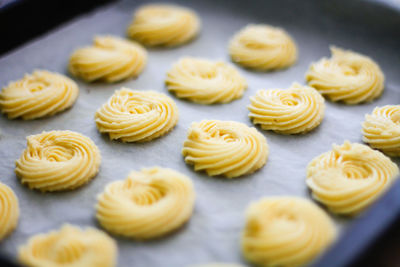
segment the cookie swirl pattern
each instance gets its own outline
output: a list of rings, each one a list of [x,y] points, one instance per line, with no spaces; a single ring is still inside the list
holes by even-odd
[[[4,184],[0,182],[0,240],[4,239],[7,236],[16,228],[18,222],[19,216],[19,203],[17,197],[11,188]]]
[[[363,141],[367,143],[374,148],[378,149],[390,156],[400,157],[400,105],[388,105],[381,107],[377,107],[373,110],[372,114],[367,114],[363,123],[362,126]]]
[[[17,81],[11,82],[0,91],[0,108],[3,113],[7,114],[9,119],[21,118],[25,120],[30,120],[53,115],[62,111],[72,106],[78,97],[79,91],[77,84],[66,76],[56,73],[43,70],[36,70],[31,74],[27,74],[21,79]]]
[[[343,145],[333,145],[333,150],[322,154],[311,161],[307,168],[307,178],[306,183],[311,190],[313,198],[325,205],[331,211],[338,214],[349,215],[355,215],[366,209],[370,205],[384,192],[389,188],[398,177],[399,170],[396,164],[383,154],[364,145],[346,141]]]
[[[98,81],[102,81],[110,83],[136,77],[143,71],[147,61],[147,52],[142,46],[135,42],[112,36],[99,36],[94,39],[93,45],[75,50],[70,57],[69,64],[69,70],[71,74],[88,82]]]
[[[138,41],[147,46],[177,46],[185,43],[196,37],[200,29],[200,21],[195,12],[189,9],[173,5],[157,4],[150,4],[139,8],[135,13],[132,21],[127,30],[128,36]]]
[[[249,116],[253,121],[254,124],[260,124],[261,128],[265,130],[272,130],[279,133],[286,134],[295,134],[308,132],[317,127],[321,122],[324,116],[324,112],[325,108],[324,99],[316,90],[310,87],[301,85],[294,83],[289,89],[282,89],[260,90],[255,95],[250,98],[251,103],[248,107],[250,112]]]
[[[168,90],[174,93],[180,98],[184,98],[194,102],[204,104],[223,103],[227,103],[241,97],[247,86],[245,79],[240,75],[238,71],[229,65],[223,62],[214,62],[209,60],[187,57],[181,59],[173,65],[172,69],[168,72],[166,82]]]
[[[332,55],[330,59],[324,58],[317,62],[312,64],[306,74],[306,79],[309,85],[317,90],[329,99],[333,101],[341,101],[347,104],[355,104],[372,101],[381,95],[384,89],[384,75],[379,67],[371,58],[349,50],[345,50],[331,46],[331,51]]]
[[[16,162],[15,172],[23,184],[26,184],[29,188],[44,191],[51,191],[70,190],[81,186],[93,178],[98,172],[101,160],[100,151],[90,138],[78,133],[70,131],[51,131],[33,135],[27,137],[27,147],[23,152],[20,158]]]
[[[280,28],[270,26],[261,24],[259,25],[254,25],[250,24],[233,36],[229,44],[229,53],[233,61],[245,67],[262,71],[273,70],[286,68],[294,64],[297,60],[297,47],[294,41],[286,31]]]
[[[126,142],[143,142],[152,140],[165,134],[171,130],[176,125],[179,116],[178,109],[174,101],[169,97],[160,93],[152,91],[134,91],[123,87],[121,90],[117,90],[113,95],[95,114],[95,119],[98,130],[109,135],[110,139],[117,139]]]
[[[263,199],[250,205],[246,212],[246,224],[242,234],[242,249],[244,256],[247,260],[260,266],[303,266],[308,264],[321,254],[336,238],[336,230],[331,220],[323,210],[313,203],[305,199],[294,197],[272,197]]]
[[[242,123],[231,121],[208,120],[192,123],[188,133],[187,138],[184,143],[182,153],[187,164],[194,165],[195,171],[206,171],[209,176],[222,175],[228,178],[232,178],[252,173],[262,167],[267,161],[269,151],[266,138],[254,128],[251,128]]]
[[[87,266],[106,267],[111,267],[116,266],[117,250],[116,242],[105,233],[97,229],[89,227],[85,229],[66,224],[59,230],[33,236],[27,242],[19,248],[18,255],[20,262],[27,266],[36,267]]]
[[[98,202],[96,206],[97,213],[96,216],[102,226],[111,233],[124,236],[135,239],[149,239],[159,237],[169,233],[181,226],[189,219],[193,211],[195,197],[195,193],[191,180],[187,177],[177,172],[170,169],[154,167],[155,168],[143,169],[139,172],[133,170],[125,180],[113,182],[107,185],[103,193],[98,196]]]

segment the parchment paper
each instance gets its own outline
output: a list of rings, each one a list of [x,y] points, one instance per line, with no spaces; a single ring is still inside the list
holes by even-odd
[[[318,1],[210,1],[184,1],[176,2],[194,8],[202,17],[202,31],[200,36],[190,44],[175,49],[150,49],[147,67],[138,79],[114,84],[87,84],[78,80],[80,95],[73,108],[53,117],[31,121],[9,120],[4,116],[0,116],[0,181],[10,186],[19,198],[21,213],[19,224],[14,233],[0,244],[1,251],[15,258],[17,247],[25,242],[29,236],[58,228],[66,222],[83,226],[99,226],[94,218],[96,197],[108,182],[125,178],[130,170],[159,165],[175,169],[192,178],[197,194],[195,210],[190,222],[177,232],[165,238],[148,242],[139,242],[118,238],[119,256],[119,266],[172,266],[177,267],[210,262],[230,262],[245,263],[241,257],[239,240],[244,221],[244,212],[249,203],[264,196],[287,195],[310,198],[305,183],[305,172],[307,163],[316,156],[331,149],[332,142],[340,144],[345,140],[361,142],[360,125],[366,113],[371,112],[375,106],[400,103],[399,40],[394,34],[396,28],[387,15],[365,18],[356,7],[349,15],[344,1],[327,1],[325,5]],[[386,76],[386,88],[382,97],[370,104],[351,106],[327,102],[326,114],[322,124],[314,131],[306,135],[286,136],[263,131],[271,148],[268,163],[259,171],[251,175],[237,179],[210,178],[186,165],[181,155],[181,149],[189,123],[203,119],[235,120],[253,126],[247,116],[248,112],[249,97],[262,88],[287,88],[294,80],[304,84],[304,74],[311,62],[330,55],[328,48],[330,44],[355,50],[371,56],[379,63]],[[166,136],[144,144],[128,144],[112,141],[98,133],[93,119],[95,111],[118,89],[123,86],[144,91],[153,90],[168,93],[164,86],[165,73],[176,60],[183,56],[195,56],[229,61],[227,42],[233,34],[248,23],[266,23],[284,27],[295,39],[299,48],[299,62],[288,70],[266,73],[251,72],[238,67],[242,75],[247,79],[249,86],[243,97],[229,104],[217,105],[199,105],[173,97],[179,107],[180,119],[175,129]],[[66,129],[76,131],[92,138],[102,152],[102,162],[99,174],[93,181],[77,190],[63,193],[42,193],[30,190],[20,184],[14,173],[14,163],[26,146],[26,136],[44,131]],[[0,83],[3,87],[11,80],[19,79],[27,72],[40,68],[67,74],[66,67],[70,53],[76,48],[90,44],[95,34],[112,34],[123,36],[134,9],[141,1],[126,1],[112,4],[80,17],[71,22],[0,58]],[[332,216],[340,230],[347,224],[347,220]],[[354,5],[361,2],[349,1]]]

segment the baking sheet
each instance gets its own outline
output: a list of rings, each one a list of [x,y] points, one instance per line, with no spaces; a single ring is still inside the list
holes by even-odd
[[[0,244],[0,250],[15,258],[17,247],[25,242],[30,235],[59,228],[65,222],[85,226],[98,226],[94,217],[96,197],[108,182],[125,178],[130,170],[159,165],[175,169],[192,178],[197,194],[195,210],[190,222],[177,232],[165,238],[148,242],[140,242],[117,238],[119,250],[119,266],[173,266],[177,267],[210,262],[228,262],[245,263],[241,256],[239,238],[244,222],[244,212],[249,203],[264,196],[287,195],[310,198],[304,181],[306,165],[314,157],[330,149],[332,143],[342,144],[344,140],[361,142],[360,125],[364,118],[364,114],[372,111],[375,106],[400,103],[400,77],[398,73],[400,58],[398,51],[400,43],[395,27],[388,16],[377,16],[367,19],[360,13],[368,9],[355,9],[352,15],[347,14],[346,1],[253,1],[208,1],[174,1],[195,9],[202,18],[202,33],[193,43],[173,49],[150,49],[147,67],[138,79],[114,84],[88,84],[78,81],[80,96],[72,109],[52,117],[33,121],[9,120],[4,116],[0,116],[0,180],[10,186],[16,193],[20,202],[21,215],[18,227],[11,236]],[[204,119],[236,120],[251,126],[246,107],[249,103],[249,97],[262,88],[287,88],[294,80],[304,84],[304,74],[311,62],[329,54],[329,44],[358,51],[374,58],[380,65],[386,77],[386,88],[382,97],[370,104],[351,106],[327,102],[326,114],[323,122],[313,133],[297,136],[286,136],[263,131],[270,145],[270,155],[267,164],[259,171],[251,175],[236,179],[211,178],[202,173],[197,173],[184,163],[180,152],[190,123]],[[238,67],[242,75],[247,79],[249,87],[241,99],[228,104],[207,106],[195,104],[174,97],[180,112],[180,119],[175,129],[164,137],[142,144],[128,144],[112,141],[97,132],[93,117],[95,112],[117,89],[123,86],[139,90],[155,90],[169,94],[164,86],[165,73],[176,60],[183,56],[195,56],[229,61],[226,44],[233,34],[248,23],[267,23],[285,28],[295,39],[299,48],[299,62],[287,70],[267,73],[251,72]],[[102,162],[99,174],[92,182],[77,190],[69,192],[44,194],[30,190],[20,184],[14,173],[14,163],[26,145],[25,136],[43,131],[68,129],[90,136],[101,150]],[[134,9],[145,1],[122,1],[104,7],[60,27],[56,30],[1,58],[0,63],[0,85],[4,86],[11,80],[19,79],[25,73],[40,68],[65,73],[69,55],[74,49],[91,43],[95,34],[112,34],[123,36]],[[332,216],[342,233],[349,220]],[[351,1],[351,5],[361,2]]]

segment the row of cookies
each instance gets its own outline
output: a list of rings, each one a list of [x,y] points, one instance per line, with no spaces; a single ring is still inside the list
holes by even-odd
[[[213,157],[214,156],[212,152],[204,155],[202,153],[198,153],[198,151],[192,147],[196,147],[198,145],[202,147],[205,147],[212,148],[212,146],[216,144],[220,146],[220,147],[224,147],[224,143],[232,143],[238,135],[234,135],[240,132],[246,132],[247,134],[248,129],[247,131],[248,126],[245,130],[242,125],[232,122],[223,122],[209,121],[205,121],[193,125],[192,128],[196,129],[190,132],[192,133],[189,134],[187,142],[185,142],[187,149],[184,148],[184,154],[186,153],[187,162],[191,164],[194,164],[196,169],[201,170],[201,169],[206,170],[207,170],[210,175],[224,174],[229,177],[232,177],[239,176],[246,173],[250,173],[260,167],[265,163],[266,158],[268,155],[268,150],[265,152],[265,147],[263,144],[263,142],[254,137],[256,135],[253,131],[253,134],[251,130],[248,134],[250,137],[247,139],[245,138],[247,143],[251,143],[252,142],[256,144],[260,143],[261,142],[260,149],[257,150],[257,153],[252,154],[252,156],[249,156],[249,155],[244,152],[248,152],[250,151],[248,150],[243,150],[245,151],[239,150],[244,147],[238,147],[237,146],[237,151],[242,153],[234,154],[230,155],[234,155],[236,160],[244,159],[247,164],[239,165],[233,167],[226,163],[226,162],[217,166],[212,166],[209,164]],[[77,67],[73,67],[73,62],[79,62],[79,60],[73,60],[75,53],[71,57],[70,63],[70,67],[71,73],[73,73],[78,76],[85,78],[86,74],[78,74],[80,73],[84,73],[86,69],[90,71],[88,71],[90,77],[92,77],[91,80],[102,80],[102,78],[98,78],[99,77],[101,77],[106,73],[104,80],[107,81],[115,81],[122,78],[119,77],[123,77],[129,73],[128,78],[130,74],[134,76],[138,74],[134,74],[136,73],[140,73],[141,69],[143,69],[145,58],[143,55],[143,51],[144,50],[140,51],[141,48],[138,49],[138,53],[135,49],[135,53],[132,53],[133,50],[128,53],[128,52],[125,55],[125,59],[127,54],[129,55],[133,54],[135,56],[131,57],[135,60],[130,60],[127,64],[126,61],[119,61],[124,57],[116,57],[116,60],[109,60],[115,58],[112,56],[109,58],[107,62],[112,62],[111,66],[109,69],[108,66],[104,66],[98,64],[98,59],[97,61],[95,60],[100,58],[105,54],[106,50],[113,50],[115,46],[119,46],[115,44],[112,44],[113,38],[108,37],[103,40],[98,43],[104,43],[99,47],[103,46],[102,45],[107,48],[103,51],[100,49],[91,51],[86,53],[87,54],[92,54],[92,57],[84,59],[79,63],[81,64],[76,64],[76,66],[83,66],[83,68],[80,68],[82,69],[78,71],[74,70],[79,68]],[[126,92],[127,97],[124,97],[126,98],[120,96],[116,93],[117,96],[115,101],[113,102],[111,100],[106,104],[102,107],[102,114],[97,113],[96,115],[96,125],[97,123],[99,129],[101,129],[101,127],[105,127],[102,129],[107,129],[112,128],[109,132],[109,134],[111,138],[123,140],[125,136],[118,135],[120,134],[113,135],[112,123],[109,123],[114,119],[112,112],[108,112],[112,109],[107,109],[109,106],[113,108],[113,106],[112,102],[115,105],[121,105],[121,98],[123,103],[124,99],[129,99],[129,95],[130,91]],[[376,97],[380,94],[383,87],[383,85],[381,89],[379,89],[379,82],[378,80],[378,85],[377,87],[371,86],[365,86],[350,88],[351,90],[344,93],[342,92],[344,96],[340,99],[340,97],[336,98],[329,94],[328,92],[324,93],[326,95],[332,99],[334,100],[342,100],[346,102],[347,100],[349,95],[357,95],[357,99],[358,100],[351,100],[351,99],[347,102],[350,103],[353,101],[356,101],[352,103],[357,103],[357,101],[367,101],[371,100]],[[223,86],[215,86],[214,88],[214,92],[212,91],[213,87],[207,87],[207,79],[208,79],[213,78],[215,74],[210,73],[207,71],[207,67],[200,67],[200,71],[195,68],[194,73],[199,72],[201,73],[199,74],[194,74],[201,77],[199,78],[205,78],[203,77],[207,78],[203,80],[201,80],[203,84],[202,86],[197,88],[197,92],[203,88],[211,88],[211,90],[207,90],[212,94],[214,94],[214,98],[209,96],[207,100],[207,96],[202,98],[204,99],[197,102],[204,101],[206,98],[205,102],[210,100],[209,99],[215,99],[215,96],[218,95],[219,97],[217,101],[223,102],[227,102],[231,101],[231,100],[227,100],[230,96],[233,101],[233,99],[236,97],[234,93],[231,92],[237,92],[237,90],[238,89],[234,90],[231,89],[229,93],[225,92],[225,96],[224,96],[220,94],[215,94],[215,88],[220,88]],[[247,67],[252,67],[250,64],[254,64],[257,66],[263,66],[264,69],[268,69],[268,67],[266,68],[265,67],[267,63],[263,62],[256,62],[260,59],[267,58],[266,54],[264,53],[262,57],[257,58],[254,60],[250,60],[250,63],[246,62],[246,51],[240,51],[240,48],[238,53],[237,51],[237,55],[236,57],[231,53],[232,58],[236,61],[245,66],[247,65],[248,63]],[[175,76],[171,81],[167,81],[167,85],[169,89],[170,88],[171,84],[176,87],[175,92],[178,97],[180,92],[181,93],[180,97],[189,98],[191,97],[185,97],[185,93],[187,96],[187,93],[183,90],[187,90],[187,84],[185,88],[185,83],[180,81],[183,79],[179,79],[179,72],[175,72],[175,74],[178,73],[178,77],[176,79],[176,74]],[[253,47],[259,50],[263,50],[262,47],[255,47],[258,45],[251,42],[255,41],[251,39],[257,35],[252,34],[248,35],[249,34],[241,34],[244,35],[240,38],[238,38],[239,46],[241,41],[243,45],[247,50],[247,51]],[[339,72],[339,76],[340,76],[340,72],[344,69],[346,75],[351,74],[349,75],[357,76],[360,70],[357,66],[353,68],[353,66],[349,67],[351,69],[346,69],[347,65],[343,63],[344,67],[345,66],[342,70],[342,64],[341,66],[338,62],[340,71],[338,70]],[[321,93],[324,89],[324,83],[326,86],[326,80],[322,79],[324,75],[323,76],[324,72],[322,71],[320,72],[316,72],[317,74],[316,75],[318,79],[316,80],[321,81],[318,86],[318,83],[314,85],[315,88],[321,90]],[[146,139],[148,140],[152,139],[165,133],[166,132],[157,132],[157,130],[150,127],[150,130],[149,128],[145,128],[145,132],[152,132],[153,129],[154,131],[154,135],[152,134],[146,136],[150,139]],[[68,155],[64,155],[63,151],[57,151],[56,156],[49,157],[54,161],[61,160],[62,162],[63,158],[68,158]],[[259,123],[263,125],[262,121],[266,118],[268,118],[268,116],[264,116],[264,114],[261,114],[261,116],[255,112],[253,112],[253,119],[256,124],[256,118],[260,120],[257,123]],[[211,137],[216,139],[214,144],[209,143],[207,142],[203,143],[204,141],[204,134],[203,132],[209,133]],[[296,104],[298,100],[294,96],[294,100],[292,99],[285,100],[284,102],[287,101],[287,105],[291,106],[295,106],[298,104]],[[164,121],[170,122],[171,120],[169,119],[166,120],[166,118],[172,118],[172,121],[175,116],[171,115],[171,111],[169,114],[167,110],[166,115],[166,117],[162,117],[161,120],[162,121],[166,122]],[[272,263],[271,257],[265,257],[262,255],[268,254],[267,251],[261,251],[262,257],[260,257],[264,260],[266,260],[271,263]],[[135,141],[140,140],[147,140],[139,135],[139,138],[135,137],[133,139],[129,139],[132,137],[127,137],[126,141],[131,141],[129,140]],[[287,55],[296,55],[297,58],[297,51],[295,50],[294,49],[295,53],[291,53],[287,52],[288,51],[293,51],[293,46],[291,49],[289,46],[289,50],[282,54]],[[354,173],[350,172],[353,178],[353,176],[358,176],[356,175],[363,172],[361,171],[356,169],[355,171],[354,169]],[[260,259],[254,259],[252,260],[253,257],[249,256],[248,258],[251,260],[260,264],[263,264]],[[127,125],[126,125],[128,129],[130,129],[136,124],[132,124],[134,123],[128,121]],[[124,48],[122,44],[120,48],[117,48],[121,51],[128,51],[128,46],[125,47]],[[251,108],[251,106],[255,106],[257,107],[253,107],[253,110],[259,110],[257,105],[261,104],[258,102],[257,103],[253,105],[253,102],[252,105],[248,108]],[[133,114],[135,114],[135,112],[139,113],[144,112],[142,108],[139,109],[134,111]],[[242,82],[243,85],[243,80],[241,80],[241,82],[241,83],[236,82],[237,84],[233,84],[237,87],[233,88],[238,88],[237,83],[238,85],[239,83],[239,89]],[[141,201],[145,201],[141,203],[148,203],[148,201],[144,198],[140,197]],[[395,172],[395,171],[392,170],[392,172],[385,171],[382,173],[389,173],[389,176]],[[189,90],[190,88],[190,79],[192,79],[189,74],[189,79],[185,79],[189,81]],[[144,23],[146,22],[146,19],[142,17],[141,21]],[[151,194],[153,200],[153,196],[156,200],[157,199],[157,195],[155,195]],[[258,225],[255,223],[250,223],[250,228],[253,229],[251,225]],[[255,27],[247,27],[252,31],[253,31]],[[358,93],[361,95],[366,96],[365,98],[361,97],[360,99]],[[200,161],[200,167],[196,167],[196,163],[199,163]],[[383,166],[390,166],[392,165],[384,163]],[[190,67],[186,66],[182,69],[190,69]],[[279,128],[277,129],[271,129],[279,132],[280,130]],[[283,200],[279,200],[280,204],[285,202]],[[320,113],[315,112],[312,114],[316,115],[314,114],[320,115]],[[306,126],[304,132],[308,129],[313,128],[311,127],[307,128]],[[261,67],[253,67],[257,69],[262,69]],[[154,12],[149,12],[153,14],[155,13],[157,14],[158,10],[156,13],[153,9]],[[147,41],[143,41],[148,37],[144,38],[143,36],[144,39],[140,42],[145,42]],[[123,91],[118,93],[120,94],[127,90],[120,90]],[[192,88],[194,83],[192,80],[191,84]],[[293,63],[293,56],[290,57]],[[219,75],[216,76],[218,76],[218,80],[221,80]],[[307,111],[310,110],[306,108],[303,110]],[[141,128],[139,127],[140,128],[136,128],[136,132]],[[230,148],[234,148],[236,147],[231,145]],[[250,251],[254,251],[254,248],[251,248]],[[266,128],[265,126],[262,128],[268,129],[268,125]],[[119,43],[127,42],[124,40]],[[257,137],[261,136],[260,139],[262,136],[260,133]],[[235,46],[231,45],[230,50],[233,47]],[[222,154],[221,159],[224,158],[224,154],[223,156]],[[263,213],[259,213],[258,215],[263,215]],[[244,55],[244,57],[240,58],[241,55]],[[312,115],[307,115],[307,113],[306,112],[306,117]],[[261,223],[261,226],[257,226],[260,228],[258,228],[259,230],[262,225]],[[250,231],[253,236],[254,232]],[[82,57],[78,57],[78,59],[82,59]],[[177,85],[173,83],[177,81]],[[103,115],[101,119],[99,115]],[[283,209],[287,212],[287,208]],[[173,110],[173,107],[168,110]],[[173,128],[173,124],[174,123],[170,124]],[[142,129],[145,126],[141,125]],[[203,159],[202,158],[203,156],[207,157]],[[238,47],[236,45],[236,52]],[[133,66],[137,66],[135,68],[131,67]],[[111,70],[118,70],[116,71],[109,71]],[[276,117],[283,117],[280,115]],[[220,129],[217,127],[221,125]],[[299,261],[298,257],[297,259],[297,263]],[[205,70],[206,71],[202,72],[204,68]],[[195,82],[198,83],[199,79]],[[349,87],[348,83],[347,82],[347,87]],[[316,119],[317,122],[319,117],[318,117],[317,115],[317,121]],[[154,121],[155,120],[150,120],[150,122]],[[262,29],[262,26],[258,28]],[[248,29],[246,27],[246,29],[245,33]],[[139,39],[141,38],[137,37],[135,38]],[[272,62],[275,60],[269,60]],[[124,66],[121,69],[120,66]],[[320,67],[316,69],[320,70]],[[179,83],[183,83],[183,87],[181,84]],[[225,83],[219,83],[223,85]],[[243,88],[238,91],[242,90],[243,93]],[[267,123],[263,123],[267,125],[269,124]],[[254,136],[250,136],[252,133]],[[204,150],[208,152],[208,149]],[[253,228],[257,230],[257,227]],[[364,73],[367,72],[365,69]],[[136,65],[132,63],[137,63]],[[382,80],[382,85],[383,83],[383,78]],[[170,89],[172,91],[175,89]],[[125,116],[125,120],[126,118],[128,116]],[[315,125],[316,127],[319,123]],[[103,125],[104,126],[99,126],[99,125]],[[293,127],[296,128],[300,128],[298,127]],[[147,27],[143,27],[144,29]],[[240,40],[244,40],[243,42]],[[173,45],[175,44],[171,44],[169,45]],[[125,64],[121,63],[125,62]],[[324,65],[328,65],[330,64],[326,64]],[[282,66],[280,67],[284,67],[286,66]],[[321,75],[321,77],[317,76]],[[94,77],[98,77],[96,78],[92,78]],[[340,85],[338,86],[342,86],[344,85]],[[302,95],[304,94],[300,94],[298,95]],[[208,163],[207,165],[207,161],[208,159]],[[373,186],[370,188],[374,188]],[[223,64],[219,64],[222,65],[223,67]],[[169,72],[172,73],[173,71]],[[360,76],[359,79],[361,80]],[[56,110],[57,108],[53,109]],[[216,149],[213,150],[217,151]],[[151,36],[151,35],[152,34],[148,35]],[[154,35],[157,36],[157,34]],[[232,43],[234,43],[233,40]],[[76,51],[79,52],[79,51],[80,50]],[[330,70],[330,68],[327,69]],[[362,70],[361,73],[363,73]],[[229,75],[232,76],[232,75],[233,74]],[[374,77],[375,76],[371,77],[374,78]],[[337,80],[338,79],[334,80],[337,81]],[[134,94],[134,92],[131,93]],[[372,97],[372,98],[369,97],[373,96]],[[269,108],[265,109],[268,110],[268,109]],[[51,113],[48,114],[51,115]],[[285,132],[283,131],[281,131],[281,132]],[[170,44],[165,44],[168,45]],[[240,54],[243,53],[245,54]],[[334,65],[336,64],[331,64]],[[91,66],[92,68],[89,67]],[[311,68],[310,71],[311,73]],[[105,72],[103,71],[106,70]],[[169,76],[168,79],[170,78]],[[229,96],[229,97],[225,97],[228,96]],[[195,96],[194,99],[196,98]],[[171,104],[170,107],[172,106]],[[104,124],[99,124],[102,123]],[[160,123],[159,126],[161,125]],[[236,131],[234,130],[237,129]],[[302,132],[304,131],[299,131]],[[266,141],[265,144],[266,146]],[[198,144],[201,143],[200,145]]]

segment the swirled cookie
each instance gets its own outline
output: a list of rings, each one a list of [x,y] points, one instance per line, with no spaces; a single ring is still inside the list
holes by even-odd
[[[0,93],[0,108],[3,113],[7,114],[8,118],[12,119],[20,117],[25,120],[29,120],[53,115],[70,107],[74,104],[78,96],[79,92],[78,86],[74,81],[63,75],[56,73],[43,70],[37,70],[30,74],[26,74],[21,80],[10,82]]]
[[[147,52],[142,46],[135,42],[129,41],[118,37],[110,36],[99,36],[94,38],[94,45],[75,50],[72,54],[69,61],[69,70],[74,76],[79,77],[88,82],[96,81],[115,82],[138,76],[143,70],[147,61]]]
[[[325,212],[315,204],[308,200],[296,197],[270,197],[251,204],[246,212],[246,224],[242,234],[242,252],[247,260],[260,266],[302,266],[308,264],[324,251],[336,238],[336,231],[332,222]]]
[[[254,25],[250,24],[233,36],[229,44],[229,53],[233,61],[245,67],[262,71],[286,68],[294,64],[297,59],[297,48],[294,41],[285,30],[267,25]]]
[[[370,102],[381,95],[384,88],[384,75],[379,67],[371,58],[354,52],[349,50],[343,50],[332,46],[331,51],[332,55],[330,59],[324,58],[317,62],[312,64],[306,74],[306,79],[309,85],[315,88],[323,95],[333,101],[342,101],[347,104],[356,104],[364,102]]]
[[[18,199],[11,188],[4,184],[0,182],[0,240],[4,239],[8,235],[14,230],[17,225],[19,217],[19,206]]]
[[[27,243],[21,246],[18,251],[19,261],[25,265],[33,267],[64,267],[68,266],[103,267],[111,267],[116,266],[117,250],[116,242],[105,233],[97,229],[89,227],[82,229],[78,227],[66,224],[62,226],[60,230],[50,232],[36,235],[30,238]]]
[[[177,46],[192,40],[198,33],[200,29],[200,21],[195,12],[189,9],[173,5],[159,4],[150,4],[140,7],[135,13],[132,21],[127,30],[127,33],[129,37],[137,40],[147,46]]]
[[[107,133],[111,139],[117,139],[126,142],[140,142],[149,141],[165,134],[171,130],[176,124],[178,120],[178,109],[174,101],[169,97],[160,93],[152,91],[134,91],[123,87],[121,90],[117,90],[113,95],[95,114],[95,119],[97,127],[101,133]]]
[[[399,170],[396,164],[383,154],[364,145],[346,141],[343,145],[333,145],[333,150],[322,154],[311,161],[307,168],[307,185],[312,191],[313,198],[327,206],[329,210],[337,214],[352,215],[357,214],[366,208],[376,200],[398,177]]]
[[[97,213],[96,216],[102,226],[107,230],[112,233],[136,239],[149,239],[159,237],[169,233],[181,226],[189,219],[193,211],[195,197],[195,193],[191,180],[187,177],[173,170],[164,168],[153,167],[148,169],[143,169],[139,172],[133,170],[126,179],[122,181],[116,181],[107,185],[103,193],[98,196],[98,202],[96,206]]]
[[[195,171],[206,171],[209,176],[222,175],[228,178],[232,178],[252,173],[262,167],[266,162],[268,157],[269,151],[266,138],[254,128],[251,128],[242,123],[231,121],[207,120],[202,120],[204,121],[192,123],[188,133],[187,139],[184,143],[182,153],[185,158],[185,162],[194,166]]]
[[[272,130],[279,133],[288,134],[306,133],[317,127],[321,122],[324,116],[325,105],[324,104],[324,98],[314,89],[310,87],[300,85],[295,83],[288,89],[259,90],[254,97],[250,97],[251,103],[248,107],[250,112],[249,116],[253,121],[254,124],[260,124],[262,129],[267,130]]]
[[[376,107],[373,111],[371,115],[367,114],[363,123],[362,126],[363,141],[367,143],[371,146],[375,148],[380,150],[386,154],[392,156],[400,156],[400,105],[389,105],[381,107]]]
[[[52,131],[34,135],[27,136],[27,147],[23,152],[20,158],[16,162],[15,172],[23,184],[26,184],[29,188],[44,191],[52,191],[69,190],[77,188],[91,180],[98,172],[101,160],[100,151],[91,139],[81,134],[70,131]]]
[[[238,71],[229,65],[223,62],[214,62],[209,60],[187,57],[181,59],[175,64],[173,65],[172,69],[168,72],[166,82],[168,90],[175,93],[178,97],[187,99],[194,102],[204,104],[223,103],[227,103],[242,96],[247,84],[244,78],[240,75]]]

